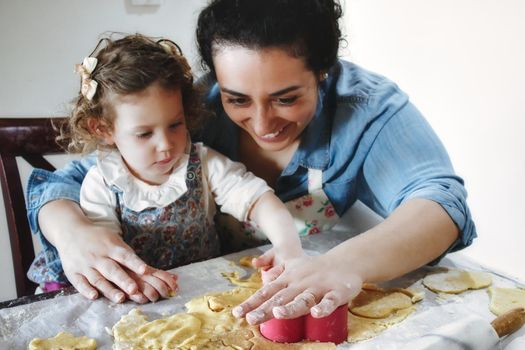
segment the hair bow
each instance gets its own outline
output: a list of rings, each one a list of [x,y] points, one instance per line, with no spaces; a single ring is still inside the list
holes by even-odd
[[[98,62],[97,58],[91,57],[85,57],[82,64],[75,65],[75,72],[81,76],[81,92],[83,96],[89,100],[92,100],[93,96],[95,95],[98,84],[95,80],[91,79],[91,74],[94,70]]]

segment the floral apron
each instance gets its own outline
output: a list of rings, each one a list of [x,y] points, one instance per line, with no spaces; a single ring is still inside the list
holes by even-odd
[[[298,232],[300,236],[314,234],[331,229],[339,221],[339,217],[323,189],[322,178],[322,171],[318,169],[308,169],[308,194],[284,203],[292,215]],[[262,244],[260,243],[268,238],[256,227],[255,223],[249,222],[240,223],[231,216],[224,214],[218,214],[216,217],[216,224],[220,236],[223,253],[251,247]]]
[[[192,145],[188,163],[186,177],[187,191],[177,200],[165,207],[161,208],[150,207],[138,212],[131,210],[123,205],[122,196],[123,192],[114,187],[113,189],[117,197],[117,213],[121,220],[123,239],[148,265],[165,270],[189,263],[214,257],[220,253],[220,246],[218,236],[213,225],[207,218],[203,188],[201,161],[194,145]]]

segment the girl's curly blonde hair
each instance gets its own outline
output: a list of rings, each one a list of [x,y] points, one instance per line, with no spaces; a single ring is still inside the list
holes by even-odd
[[[106,147],[99,136],[90,127],[90,120],[96,120],[112,130],[113,124],[113,115],[111,103],[111,97],[117,95],[126,95],[141,92],[153,84],[158,84],[163,88],[170,90],[180,89],[185,113],[186,121],[189,131],[202,125],[203,110],[201,104],[200,94],[193,85],[193,78],[190,66],[177,45],[172,41],[165,39],[155,40],[140,34],[133,34],[114,41],[109,37],[100,40],[90,57],[95,57],[98,61],[89,78],[97,82],[96,92],[90,100],[80,92],[73,102],[73,108],[70,116],[61,128],[58,140],[62,144],[67,143],[67,151],[86,153]]]

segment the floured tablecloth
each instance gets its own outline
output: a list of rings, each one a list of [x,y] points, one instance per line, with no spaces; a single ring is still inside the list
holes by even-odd
[[[185,311],[184,304],[192,298],[211,292],[222,291],[234,288],[220,273],[224,272],[237,271],[243,276],[253,272],[238,266],[239,257],[250,255],[258,255],[270,247],[264,246],[181,267],[174,270],[178,275],[179,290],[176,296],[166,300],[139,306],[131,302],[120,304],[113,304],[105,299],[90,301],[78,294],[66,296],[58,296],[52,299],[0,310],[0,350],[27,349],[28,343],[35,337],[45,338],[54,336],[61,331],[70,332],[77,336],[84,335],[97,340],[98,349],[108,350],[112,349],[112,338],[107,330],[113,326],[121,317],[132,309],[138,307],[143,310],[150,320]],[[425,299],[417,304],[417,311],[402,322],[393,326],[372,339],[355,344],[343,343],[337,349],[401,349],[406,342],[429,332],[439,327],[472,314],[480,315],[489,322],[496,317],[488,310],[489,298],[486,289],[465,292],[459,295],[440,296],[422,287],[421,279],[434,268],[424,267],[389,283],[384,287],[409,287],[413,290],[425,291]],[[449,254],[438,266],[454,267],[459,269],[489,271],[493,274],[493,285],[504,287],[517,287],[520,282],[501,274],[487,269],[457,253]],[[348,238],[348,234],[341,232],[330,232],[303,238],[303,247],[311,254],[318,254],[326,251],[340,242]],[[525,327],[501,341],[500,348],[519,349],[525,342]]]

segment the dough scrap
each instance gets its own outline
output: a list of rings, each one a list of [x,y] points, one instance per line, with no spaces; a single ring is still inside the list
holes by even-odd
[[[247,278],[241,279],[238,272],[228,272],[230,273],[222,272],[222,276],[229,280],[231,283],[241,287],[252,288],[259,289],[262,285],[262,280],[260,271],[256,271],[251,275]]]
[[[64,332],[59,332],[55,337],[46,339],[36,338],[31,341],[29,345],[29,350],[96,350],[96,341],[85,336],[76,337],[70,333]]]
[[[350,303],[348,318],[348,336],[347,341],[353,343],[372,338],[381,332],[407,318],[410,314],[416,310],[415,304],[423,299],[421,293],[415,293],[409,290],[398,288],[385,290],[372,285],[364,285],[362,292]]]
[[[386,318],[376,319],[357,316],[350,312],[348,316],[348,329],[349,331],[347,341],[353,343],[373,338],[386,329],[404,320],[412,313],[416,310],[415,305],[408,308],[396,311]]]
[[[490,303],[489,308],[491,312],[498,316],[499,316],[512,309],[520,307],[525,307],[525,289],[513,288],[489,288],[488,292],[490,296]]]
[[[386,318],[397,311],[411,307],[413,304],[410,296],[400,292],[387,293],[375,290],[363,290],[353,301],[349,311],[355,315],[375,319]]]
[[[214,293],[195,298],[186,303],[187,313],[181,313],[149,322],[146,316],[138,309],[132,310],[113,326],[112,332],[115,339],[114,350],[170,349],[192,350],[199,349],[242,350],[332,350],[336,348],[334,343],[308,343],[284,344],[274,343],[264,338],[259,332],[257,327],[248,325],[244,319],[237,319],[231,313],[231,309],[243,301],[256,291],[254,289],[241,287],[229,291]]]
[[[487,287],[492,284],[492,277],[489,273],[483,272],[466,271],[458,270],[450,270],[446,272],[427,275],[423,280],[423,284],[429,289],[437,293],[442,292],[444,293],[457,294],[461,293],[470,289],[479,289]]]
[[[253,256],[249,255],[251,256],[245,256],[241,257],[239,261],[239,265],[245,267],[250,268],[254,268],[252,261],[257,256]]]

